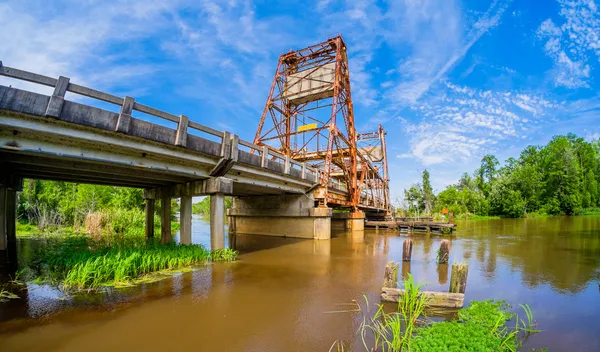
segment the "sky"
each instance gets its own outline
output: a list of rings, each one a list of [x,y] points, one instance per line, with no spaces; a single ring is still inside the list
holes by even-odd
[[[386,128],[392,199],[401,199],[403,190],[420,181],[423,169],[430,171],[433,190],[439,191],[456,182],[463,172],[473,173],[484,154],[493,153],[500,161],[517,156],[525,146],[546,144],[553,136],[571,132],[589,140],[600,137],[600,97],[597,92],[600,85],[600,3],[592,0],[468,1],[451,0],[339,1],[335,0],[274,2],[270,1],[139,0],[0,0],[0,60],[4,65],[55,77],[68,76],[72,82],[121,96],[131,96],[141,103],[220,129],[224,129],[251,141],[256,131],[280,54],[324,41],[329,36],[341,33],[347,45],[357,132],[374,131],[380,123]],[[0,84],[40,89],[2,78]]]

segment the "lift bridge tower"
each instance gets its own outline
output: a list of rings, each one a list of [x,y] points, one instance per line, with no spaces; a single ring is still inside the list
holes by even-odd
[[[297,161],[307,163],[319,169],[319,185],[313,192],[318,205],[351,210],[389,214],[390,209],[387,164],[385,146],[385,133],[380,125],[377,132],[362,134],[356,133],[346,45],[340,35],[323,42],[297,51],[291,51],[280,56],[275,74],[253,143],[284,154]]]

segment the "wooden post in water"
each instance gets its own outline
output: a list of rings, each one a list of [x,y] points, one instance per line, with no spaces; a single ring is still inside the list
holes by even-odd
[[[448,264],[449,256],[449,248],[450,242],[447,240],[442,240],[440,246],[440,248],[438,254],[438,264]]]
[[[408,280],[409,276],[409,275],[411,272],[411,262],[403,262],[402,265],[402,280]]]
[[[437,266],[438,282],[440,285],[444,285],[447,283],[448,279],[448,264],[440,264]]]
[[[461,264],[453,263],[452,266],[450,285],[449,293],[465,293],[468,273],[468,264]]]
[[[403,243],[403,261],[408,262],[412,261],[411,260],[413,243],[411,239],[405,239]]]
[[[398,279],[399,263],[396,263],[392,261],[389,261],[385,267],[383,287],[394,288],[396,288]]]

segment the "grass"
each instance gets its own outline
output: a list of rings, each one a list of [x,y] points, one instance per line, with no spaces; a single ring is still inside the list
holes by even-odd
[[[398,304],[398,311],[391,313],[384,312],[383,305],[379,305],[377,310],[373,317],[368,319],[364,316],[360,329],[361,339],[366,350],[397,351],[406,350],[416,328],[419,317],[423,315],[427,304],[427,298],[420,294],[420,290],[423,285],[415,283],[410,272],[408,279],[404,281],[404,286],[406,293]],[[369,336],[373,336],[373,345],[369,346]]]
[[[600,208],[584,208],[577,211],[576,215],[600,215]]]
[[[62,285],[65,289],[96,289],[106,286],[127,286],[144,279],[149,274],[169,270],[178,270],[213,261],[230,261],[236,259],[237,253],[229,249],[210,251],[199,245],[160,244],[157,240],[145,240],[141,238],[129,237],[113,237],[94,240],[86,236],[74,235],[63,238],[50,238],[38,249],[34,260],[28,264],[28,276],[36,278],[40,281]]]
[[[21,298],[17,295],[13,293],[2,287],[0,287],[0,303],[6,302],[7,301],[11,299],[18,299]]]
[[[81,233],[85,231],[76,231],[73,226],[59,225],[52,227],[48,227],[42,230],[33,224],[20,222],[17,222],[16,227],[16,235],[20,238],[31,238],[51,236],[69,236]],[[116,231],[115,233],[127,236],[137,236],[141,237],[144,236],[145,228],[143,224],[130,227],[123,231]],[[172,234],[178,231],[180,226],[179,222],[173,221],[171,224]],[[161,231],[160,224],[155,225],[155,234],[160,234]]]
[[[369,351],[409,351],[413,352],[430,351],[503,351],[510,352],[517,351],[531,334],[539,332],[536,328],[531,310],[527,305],[520,305],[524,312],[525,318],[520,318],[517,314],[510,312],[510,306],[502,301],[473,301],[470,307],[459,310],[457,321],[428,322],[424,315],[427,302],[424,296],[420,294],[421,284],[416,284],[410,275],[408,279],[404,281],[404,287],[407,292],[398,303],[397,311],[390,313],[383,312],[383,305],[378,305],[378,309],[372,317],[367,318],[368,313],[363,315],[363,321],[358,331],[365,349]],[[330,350],[343,351],[345,346],[337,340]],[[514,325],[509,324],[514,319]]]

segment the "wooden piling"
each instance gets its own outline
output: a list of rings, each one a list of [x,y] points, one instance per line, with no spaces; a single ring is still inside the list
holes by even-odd
[[[408,262],[412,261],[411,260],[413,243],[411,239],[405,239],[403,243],[403,261]]]
[[[448,264],[449,256],[449,252],[450,242],[447,240],[442,240],[440,246],[438,254],[438,264]]]
[[[392,261],[389,261],[386,266],[385,268],[384,277],[383,287],[392,288],[396,288],[398,279],[399,263],[396,263]]]
[[[448,271],[449,267],[448,264],[440,264],[437,266],[438,282],[441,285],[445,285],[448,281]]]
[[[409,276],[409,275],[411,272],[411,262],[403,262],[402,265],[402,280],[408,280]]]
[[[468,264],[461,264],[453,263],[452,266],[450,287],[449,292],[452,293],[465,293],[468,273]]]

